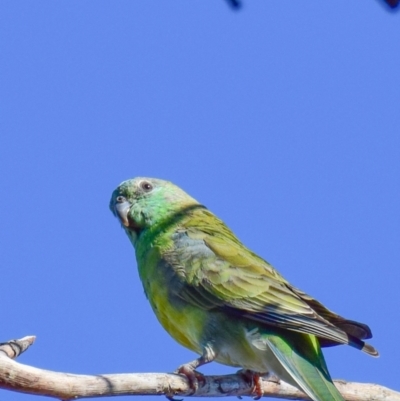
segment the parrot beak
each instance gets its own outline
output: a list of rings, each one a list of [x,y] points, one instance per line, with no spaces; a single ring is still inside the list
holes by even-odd
[[[115,215],[118,217],[121,222],[125,227],[129,227],[130,225],[128,218],[128,214],[131,207],[131,203],[127,201],[124,197],[120,196],[116,199],[114,206]]]

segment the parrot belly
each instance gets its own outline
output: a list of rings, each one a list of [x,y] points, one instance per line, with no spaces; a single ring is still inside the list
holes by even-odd
[[[179,343],[189,349],[199,354],[202,354],[202,348],[201,341],[203,329],[203,324],[206,312],[188,304],[183,305],[172,302],[166,287],[159,287],[153,291],[149,288],[150,291],[146,291],[151,305],[155,313],[157,318],[165,330]]]

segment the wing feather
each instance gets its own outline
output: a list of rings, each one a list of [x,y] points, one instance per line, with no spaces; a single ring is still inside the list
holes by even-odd
[[[180,288],[178,296],[205,309],[218,309],[268,325],[317,336],[322,346],[328,346],[340,344],[349,344],[372,355],[379,353],[371,346],[361,340],[371,337],[371,331],[367,325],[345,319],[329,310],[305,293],[289,284],[270,264],[246,248],[223,223],[207,210],[201,210],[196,213],[207,213],[207,219],[190,219],[185,222],[185,227],[177,231],[173,237],[174,246],[166,256],[169,263],[177,270],[181,271],[185,270],[184,283]],[[212,224],[202,225],[211,216],[214,220]],[[190,262],[190,268],[185,262],[186,270],[181,268],[182,261]]]

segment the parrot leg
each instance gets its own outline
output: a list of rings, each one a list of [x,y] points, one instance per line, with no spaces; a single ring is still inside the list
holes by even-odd
[[[203,354],[198,358],[191,362],[182,365],[173,373],[180,374],[186,376],[189,382],[189,387],[193,390],[193,394],[196,392],[199,386],[199,382],[205,383],[204,375],[196,371],[196,368],[209,363],[215,359],[215,353],[209,345],[204,348]]]
[[[268,378],[268,380],[275,381],[279,384],[279,379],[275,376],[269,373],[264,373],[262,374],[251,370],[245,369],[241,369],[237,373],[243,376],[245,380],[252,388],[252,393],[255,395],[254,400],[258,400],[262,397],[264,393],[262,387],[262,376]]]

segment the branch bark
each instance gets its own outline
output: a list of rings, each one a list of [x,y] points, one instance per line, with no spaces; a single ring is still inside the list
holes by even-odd
[[[217,397],[232,396],[252,396],[251,388],[241,375],[206,376],[204,385],[200,387],[196,393],[192,394],[185,377],[176,374],[154,373],[87,375],[79,375],[45,370],[21,364],[13,360],[32,345],[35,340],[35,336],[28,336],[18,340],[12,340],[6,343],[0,343],[0,388],[30,394],[47,396],[66,401],[92,397],[102,397],[122,395],[165,395],[170,397],[175,396]],[[400,393],[376,384],[354,383],[336,380],[335,383],[339,390],[347,401],[400,401]],[[264,397],[270,397],[297,400],[308,400],[309,398],[297,389],[283,382],[277,383],[268,379],[263,381]]]

